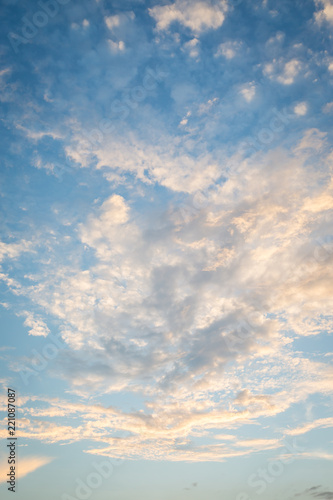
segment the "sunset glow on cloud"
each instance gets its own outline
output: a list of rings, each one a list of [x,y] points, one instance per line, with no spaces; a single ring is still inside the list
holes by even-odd
[[[93,491],[95,500],[141,498],[254,500],[263,493],[268,498],[332,500],[332,406],[333,256],[332,97],[333,59],[330,54],[333,4],[330,0],[281,1],[217,0],[140,1],[132,0],[32,3],[25,0],[4,0],[5,29],[1,40],[2,68],[0,73],[2,145],[1,194],[2,214],[0,250],[1,310],[3,320],[1,385],[6,396],[8,386],[18,390],[18,439],[22,446],[20,500],[81,498],[74,488],[93,488],[86,479],[103,460],[113,460],[114,472]],[[0,435],[6,443],[7,423],[5,400]],[[42,475],[40,490],[35,487]]]

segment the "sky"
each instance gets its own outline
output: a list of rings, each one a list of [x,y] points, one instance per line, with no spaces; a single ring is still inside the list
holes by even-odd
[[[17,391],[17,500],[71,500],[75,499],[122,500],[332,500],[333,420],[332,412],[333,242],[332,116],[333,112],[332,0],[46,0],[1,0],[0,79],[1,122],[0,218],[1,408],[0,488],[3,499],[13,494],[7,490],[7,388]]]

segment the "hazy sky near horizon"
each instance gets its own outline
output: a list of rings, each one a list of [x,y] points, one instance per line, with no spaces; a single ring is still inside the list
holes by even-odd
[[[332,160],[333,70],[332,40],[333,8],[332,0],[148,0],[54,0],[48,1],[2,0],[0,53],[1,149],[0,196],[1,386],[5,405],[8,386],[18,393],[18,500],[83,498],[77,485],[89,482],[99,463],[112,459],[114,472],[85,494],[91,499],[230,500],[332,500],[333,420],[332,412],[333,198]],[[6,413],[1,405],[0,489],[7,498]]]

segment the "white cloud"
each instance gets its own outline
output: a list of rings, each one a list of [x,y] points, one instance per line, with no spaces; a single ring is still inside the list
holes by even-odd
[[[93,148],[93,153],[97,159],[97,168],[102,169],[106,176],[111,172],[132,174],[141,181],[148,184],[155,182],[174,191],[192,193],[206,188],[222,175],[218,169],[218,165],[212,154],[203,152],[198,159],[193,156],[186,145],[179,145],[178,141],[172,136],[164,135],[163,139],[154,144],[147,144],[134,135],[126,141],[120,136],[113,134],[104,136],[104,143]],[[179,85],[174,87],[172,95],[177,104],[184,103],[196,93],[190,85]],[[81,135],[79,141],[68,148],[68,155],[83,165],[87,164],[87,157]]]
[[[129,215],[129,208],[126,204],[124,198],[118,195],[113,195],[103,203],[100,209],[100,215],[97,217],[90,217],[86,226],[82,227],[81,234],[82,241],[89,244],[91,246],[97,246],[102,239],[114,237],[115,233],[119,231],[119,226],[123,225],[128,221]]]
[[[129,11],[117,15],[105,17],[104,20],[107,27],[110,33],[110,39],[107,40],[111,52],[115,53],[124,52],[127,44],[126,40],[130,35],[133,30],[133,20],[135,19],[135,15],[133,11]]]
[[[198,108],[197,112],[199,116],[202,115],[204,115],[208,113],[212,110],[213,106],[217,104],[219,102],[219,98],[215,97],[211,99],[210,99],[206,102],[201,103]]]
[[[332,0],[315,0],[318,10],[315,14],[315,18],[316,22],[321,23],[324,21],[326,21],[332,24],[333,24],[333,4]]]
[[[184,44],[184,48],[189,54],[189,56],[195,58],[199,56],[199,45],[200,43],[198,39],[197,38],[193,38],[193,39],[189,41]]]
[[[27,317],[26,318],[24,322],[24,325],[30,328],[29,333],[29,335],[36,336],[40,336],[47,337],[47,336],[50,332],[50,331],[44,321],[39,318],[37,318],[31,313],[27,311],[24,311],[18,315],[23,316]]]
[[[33,243],[25,240],[20,241],[22,242],[16,243],[6,243],[2,241],[0,241],[0,262],[6,259],[14,259],[18,257],[23,253],[26,252],[30,252],[32,251]]]
[[[296,115],[300,116],[304,116],[307,114],[308,108],[307,103],[305,102],[300,102],[294,107],[294,111]]]
[[[167,30],[173,22],[178,22],[195,33],[198,34],[210,29],[218,29],[223,23],[227,9],[227,2],[224,0],[219,0],[216,4],[195,0],[176,0],[176,2],[170,5],[162,6],[156,6],[149,9],[149,13],[155,20],[159,31]]]
[[[240,92],[241,94],[247,102],[251,102],[254,98],[256,94],[256,87],[254,83],[252,82],[247,84],[240,90]]]
[[[285,34],[284,33],[279,31],[267,41],[267,45],[273,45],[271,44],[277,45],[281,44],[285,38]]]
[[[225,57],[227,59],[231,59],[235,57],[239,51],[242,45],[241,42],[234,41],[230,41],[220,44],[219,46],[216,53],[215,52],[215,57],[221,56],[221,55]]]
[[[130,11],[118,15],[110,16],[104,18],[105,23],[110,31],[115,31],[115,29],[123,27],[129,22],[127,21],[132,21],[136,18],[134,12]]]
[[[116,16],[110,16],[105,18],[105,22],[109,30],[111,30],[115,27],[119,26],[120,24],[120,16],[118,15],[114,15]]]
[[[287,62],[281,59],[278,61],[274,59],[272,63],[266,64],[264,68],[264,74],[270,78],[275,80],[282,84],[287,85],[291,85],[299,74],[303,66],[301,61],[295,58]]]
[[[125,49],[125,43],[122,41],[116,42],[112,40],[108,40],[109,48],[110,46],[111,51],[115,53],[119,52],[123,52]]]

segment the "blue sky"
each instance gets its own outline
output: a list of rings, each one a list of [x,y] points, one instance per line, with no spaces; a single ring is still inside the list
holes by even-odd
[[[332,499],[332,329],[333,191],[332,168],[333,58],[332,51],[333,4],[331,0],[202,0],[150,1],[56,0],[37,2],[2,0],[0,52],[1,148],[0,195],[1,204],[0,273],[2,336],[0,382],[5,396],[9,385],[18,391],[19,461],[18,500],[84,498],[129,500],[133,498],[257,500]],[[1,489],[6,496],[6,449],[0,449]],[[108,462],[113,468],[107,478],[96,472],[96,465]],[[5,405],[2,409],[1,437],[7,438]]]

